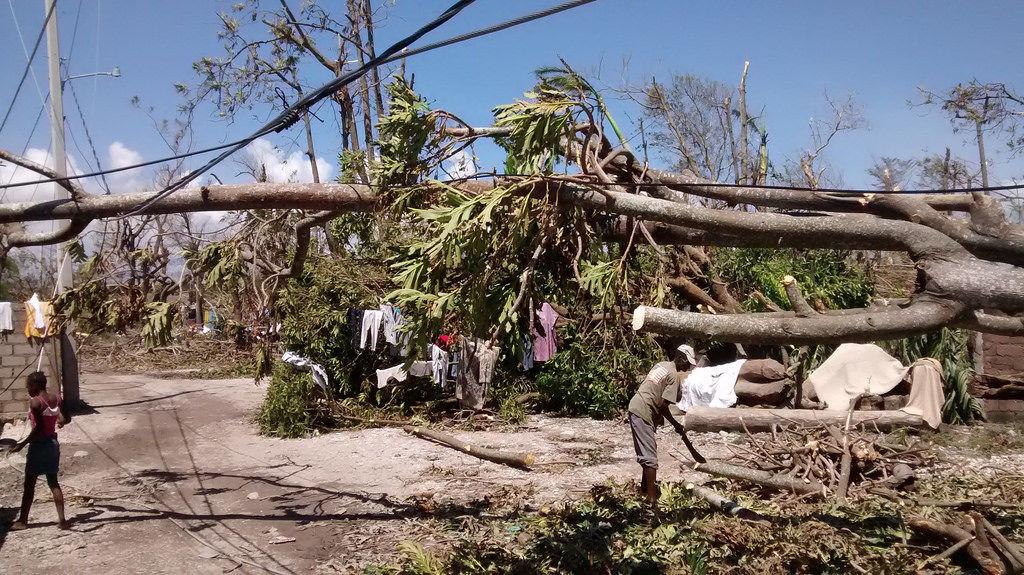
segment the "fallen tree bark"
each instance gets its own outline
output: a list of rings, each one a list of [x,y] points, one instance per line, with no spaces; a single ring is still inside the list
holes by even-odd
[[[709,503],[713,508],[726,514],[735,516],[741,519],[752,520],[764,519],[761,515],[724,496],[709,488],[692,483],[687,483],[686,488]]]
[[[823,424],[844,427],[848,412],[832,410],[786,409],[728,408],[694,407],[687,411],[684,418],[684,424],[687,430],[697,432],[732,431],[768,432],[775,426],[785,426],[794,424],[804,426],[817,426]],[[924,428],[926,424],[921,417],[900,411],[853,411],[850,426],[865,424],[883,431],[904,427],[915,428]]]
[[[768,472],[730,464],[719,461],[708,461],[704,463],[692,462],[684,462],[691,470],[709,474],[748,482],[774,489],[792,492],[803,495],[824,495],[825,487],[819,482],[812,480],[805,481],[785,475],[776,475]]]
[[[490,461],[523,469],[527,469],[536,461],[533,453],[524,453],[504,452],[488,448],[476,446],[459,440],[452,436],[426,428],[415,426],[404,426],[404,431],[413,435],[436,442],[473,456]]]

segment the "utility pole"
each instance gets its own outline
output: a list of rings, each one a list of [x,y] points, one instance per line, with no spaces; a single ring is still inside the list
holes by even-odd
[[[46,26],[50,99],[50,113],[54,170],[58,177],[65,176],[67,171],[65,144],[64,116],[62,102],[62,85],[58,28],[57,23],[56,0],[43,0],[44,14],[51,14]],[[73,326],[69,325],[59,333],[59,373],[63,397],[70,407],[80,403],[80,396],[76,347],[72,337]],[[61,293],[71,288],[73,282],[70,258],[61,256],[56,279],[57,292]],[[70,199],[70,193],[62,187],[55,184],[55,200]]]

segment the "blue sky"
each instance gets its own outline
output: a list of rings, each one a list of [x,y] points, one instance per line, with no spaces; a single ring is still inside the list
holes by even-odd
[[[673,73],[692,73],[735,85],[745,60],[751,61],[748,89],[752,109],[765,109],[773,160],[779,162],[809,144],[808,119],[825,113],[824,92],[837,97],[853,96],[862,106],[870,128],[842,136],[827,153],[848,186],[867,185],[866,170],[878,156],[916,156],[950,147],[969,158],[975,158],[973,142],[954,134],[941,114],[907,107],[920,85],[939,90],[966,80],[1001,81],[1024,91],[1024,70],[1019,63],[1024,39],[1024,5],[1019,1],[869,1],[837,3],[646,0],[600,0],[593,4],[522,27],[411,59],[407,68],[416,75],[416,87],[438,107],[447,108],[473,123],[488,123],[492,105],[511,101],[532,85],[532,70],[563,57],[580,71],[600,73],[603,84],[639,83],[653,76],[666,80]],[[190,0],[171,2],[108,0],[59,0],[58,11],[63,53],[74,75],[120,67],[123,77],[73,80],[103,164],[159,157],[167,152],[147,117],[129,104],[132,95],[155,107],[157,115],[170,118],[178,101],[171,85],[194,80],[191,63],[204,55],[219,55],[217,10],[229,10],[230,2]],[[557,0],[481,0],[427,38],[426,42],[554,4]],[[397,0],[376,35],[379,49],[430,19],[451,3],[446,0]],[[9,103],[25,61],[10,8],[0,5],[0,103]],[[21,152],[41,104],[31,75],[17,102],[15,116],[0,135],[0,147]],[[205,110],[195,121],[196,141],[203,146],[238,138],[251,130],[265,114],[223,122]],[[42,1],[10,0],[29,51],[44,16]],[[1024,176],[1024,158],[1010,158],[992,141],[992,170],[995,183]],[[330,120],[315,127],[319,153],[330,163],[337,149],[337,126]],[[83,130],[69,93],[64,104],[70,129],[88,156]],[[146,184],[147,172],[113,179],[118,190]],[[44,149],[50,138],[45,114],[29,146]],[[301,72],[309,85],[328,80],[326,71],[310,66]],[[637,112],[626,103],[612,101],[613,110],[626,124]],[[283,163],[296,146],[287,138],[277,138]],[[38,57],[34,69],[46,94],[45,61]],[[75,167],[86,164],[69,137],[68,147]],[[229,165],[214,171],[224,180],[232,179],[238,168]],[[498,161],[495,155],[480,149],[483,168]]]

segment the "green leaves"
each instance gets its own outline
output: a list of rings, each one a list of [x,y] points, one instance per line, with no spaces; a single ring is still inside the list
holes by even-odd
[[[144,311],[145,315],[142,333],[144,340],[149,348],[165,345],[171,340],[174,310],[171,304],[167,302],[150,302],[145,305]]]
[[[505,171],[512,174],[550,173],[554,170],[562,149],[561,138],[568,135],[571,128],[571,110],[576,102],[567,98],[564,93],[541,83],[536,92],[529,92],[524,95],[533,100],[523,100],[493,108],[495,125],[511,127],[513,132],[501,142],[507,151]]]

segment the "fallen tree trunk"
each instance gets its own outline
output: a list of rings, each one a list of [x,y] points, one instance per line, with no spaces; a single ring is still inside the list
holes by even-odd
[[[793,492],[803,495],[824,495],[825,489],[821,483],[813,480],[806,481],[783,475],[775,475],[766,471],[758,470],[717,461],[709,461],[704,463],[688,462],[683,463],[695,471],[748,482],[774,489]]]
[[[534,463],[535,459],[533,453],[508,453],[488,448],[475,446],[449,435],[426,428],[415,426],[405,426],[403,430],[418,437],[433,441],[462,452],[482,459],[518,468],[527,469]]]
[[[823,424],[844,427],[848,412],[832,410],[786,409],[728,408],[694,407],[687,411],[684,418],[684,424],[687,430],[696,432],[735,431],[766,432],[771,430],[773,426],[785,426],[794,424],[804,426],[816,426]],[[876,425],[882,432],[902,427],[921,428],[927,426],[921,417],[900,411],[854,411],[851,420],[851,426],[868,425],[873,429]]]

